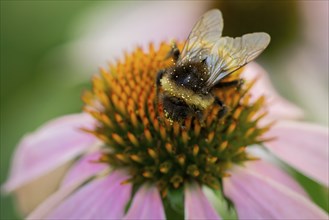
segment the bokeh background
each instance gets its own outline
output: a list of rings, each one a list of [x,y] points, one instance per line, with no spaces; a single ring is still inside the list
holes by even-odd
[[[272,38],[270,46],[258,60],[269,72],[275,86],[280,94],[303,108],[306,120],[328,126],[328,1],[219,1],[185,2],[116,1],[9,1],[1,0],[1,132],[0,183],[4,182],[8,174],[11,158],[17,144],[23,135],[34,130],[49,119],[65,114],[79,112],[82,106],[80,95],[83,90],[89,87],[89,79],[101,66],[106,67],[107,62],[119,59],[125,51],[130,51],[138,45],[145,47],[150,40],[156,43],[162,40],[184,39],[199,16],[209,9],[216,7],[222,10],[224,18],[224,35],[239,36],[245,33],[260,31],[268,32]],[[291,171],[319,206],[328,211],[328,190],[293,170]],[[0,219],[20,219],[11,196],[0,195]]]

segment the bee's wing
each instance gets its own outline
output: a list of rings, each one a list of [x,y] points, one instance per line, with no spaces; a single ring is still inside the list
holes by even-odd
[[[266,33],[253,33],[251,34],[246,34],[241,37],[233,38],[227,37],[223,37],[218,40],[214,46],[211,51],[211,55],[207,59],[207,63],[209,67],[209,73],[210,75],[207,81],[206,85],[210,87],[216,84],[220,80],[231,73],[243,66],[257,57],[268,45],[270,41],[270,36]]]
[[[207,57],[210,53],[211,48],[216,41],[221,37],[223,26],[223,20],[221,12],[217,9],[213,9],[205,13],[198,21],[194,26],[185,44],[180,57],[178,61],[180,63],[187,61],[201,61]]]

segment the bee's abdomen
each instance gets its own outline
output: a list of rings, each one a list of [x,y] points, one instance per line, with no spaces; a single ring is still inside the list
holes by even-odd
[[[164,95],[162,98],[162,102],[165,114],[166,117],[174,121],[179,121],[183,120],[191,113],[191,109],[190,108],[185,102],[185,101],[180,99],[176,97],[168,96]]]

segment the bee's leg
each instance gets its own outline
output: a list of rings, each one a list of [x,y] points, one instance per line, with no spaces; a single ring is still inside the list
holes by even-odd
[[[171,57],[171,59],[172,57],[175,63],[178,59],[180,55],[180,51],[177,46],[177,44],[173,41],[171,44],[171,49],[168,54],[167,53],[166,59]]]
[[[227,106],[217,97],[215,99],[215,104],[219,105],[220,107],[220,109],[218,113],[218,118],[220,119],[224,116],[225,116],[228,110]]]
[[[237,87],[235,88],[240,89],[241,87],[244,83],[244,79],[237,79],[239,80],[235,80],[227,82],[219,82],[212,87],[213,89],[216,88],[214,89],[218,88],[222,88]]]
[[[163,69],[159,71],[158,72],[156,78],[156,106],[158,105],[159,93],[160,88],[161,84],[161,80],[165,72],[165,70]]]
[[[205,124],[203,116],[203,112],[200,110],[195,110],[195,114],[201,126],[201,127],[205,127]]]
[[[158,89],[161,85],[161,80],[163,76],[163,75],[165,72],[165,70],[164,69],[160,69],[162,70],[158,71],[156,79],[156,85]]]

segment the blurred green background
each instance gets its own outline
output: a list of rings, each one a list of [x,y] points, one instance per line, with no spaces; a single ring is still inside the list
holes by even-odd
[[[105,11],[103,7],[108,7],[109,11],[122,10],[132,2],[76,1],[1,1],[1,132],[0,183],[4,182],[7,178],[11,157],[17,143],[24,134],[32,131],[51,118],[66,114],[80,111],[82,104],[80,100],[81,91],[88,86],[88,78],[97,71],[98,64],[91,63],[86,69],[83,60],[73,63],[66,59],[68,51],[65,46],[75,41],[93,28],[84,23],[91,16],[100,16]],[[268,1],[220,1],[207,3],[202,10],[214,7],[220,8],[224,16],[224,35],[237,36],[247,32],[262,31],[268,32],[272,37],[271,44],[259,61],[270,72],[275,85],[282,95],[303,107],[306,111],[306,119],[328,125],[328,10],[328,2]],[[296,172],[292,171],[319,206],[328,211],[328,191],[313,181]],[[0,215],[1,219],[19,219],[19,215],[15,211],[11,196],[0,196]],[[120,25],[120,15],[114,21],[108,21],[109,25],[108,30],[115,23]],[[149,4],[149,2],[134,2],[135,5]],[[129,34],[129,27],[123,26],[126,30]],[[126,10],[134,10],[128,6]],[[76,51],[78,58],[80,51]],[[122,50],[126,49],[123,45]]]

